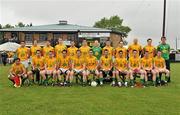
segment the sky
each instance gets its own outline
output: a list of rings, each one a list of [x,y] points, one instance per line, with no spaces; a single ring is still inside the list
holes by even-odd
[[[8,23],[14,25],[18,23],[18,22],[22,22],[28,24],[32,22],[34,26],[35,25],[53,24],[58,23],[59,20],[67,20],[71,24],[83,25],[88,26],[93,26],[95,22],[99,20],[104,17],[110,18],[110,16],[117,15],[121,17],[124,21],[122,25],[129,26],[132,30],[126,39],[130,44],[134,38],[138,38],[141,44],[145,45],[147,38],[153,38],[153,45],[158,45],[159,43],[162,32],[163,7],[163,0],[0,0],[0,24],[4,25]],[[166,32],[167,42],[170,44],[172,48],[176,48],[176,37],[178,40],[178,49],[180,49],[180,0],[167,0]]]

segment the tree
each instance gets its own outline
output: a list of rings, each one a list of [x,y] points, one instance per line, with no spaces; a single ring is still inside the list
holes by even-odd
[[[95,22],[94,27],[100,28],[111,29],[113,31],[118,32],[122,32],[124,37],[127,37],[129,32],[131,31],[131,28],[127,26],[122,25],[123,23],[123,18],[122,20],[119,16],[115,15],[116,16],[111,16],[109,19],[105,17],[103,18],[99,21]]]
[[[0,23],[0,29],[2,29],[2,25]]]
[[[25,23],[24,25],[23,22],[18,22],[18,24],[14,26],[17,27],[25,27]]]
[[[7,24],[3,27],[4,29],[9,28],[13,28],[15,27],[9,24]]]

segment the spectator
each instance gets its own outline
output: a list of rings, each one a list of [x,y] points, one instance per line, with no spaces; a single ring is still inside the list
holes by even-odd
[[[6,51],[3,51],[1,54],[2,62],[4,66],[6,66],[8,55]]]

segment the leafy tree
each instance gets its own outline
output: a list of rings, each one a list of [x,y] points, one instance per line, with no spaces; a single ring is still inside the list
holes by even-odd
[[[2,29],[2,25],[0,23],[0,29]]]
[[[24,25],[23,22],[18,22],[18,24],[14,26],[17,27],[25,27],[25,23]]]
[[[5,24],[7,25],[3,26],[4,29],[9,28],[13,28],[15,27],[9,24]]]
[[[123,23],[123,18],[122,20],[119,16],[115,15],[116,16],[110,16],[112,17],[108,18],[105,17],[100,20],[96,22],[95,21],[94,27],[101,28],[110,29],[116,32],[122,32],[124,37],[127,37],[129,32],[131,31],[131,28],[127,26],[124,26]]]

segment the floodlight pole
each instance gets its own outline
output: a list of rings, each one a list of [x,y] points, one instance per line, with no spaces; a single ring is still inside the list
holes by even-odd
[[[162,33],[162,37],[165,36],[165,32],[166,24],[165,26],[166,18],[166,0],[164,0],[164,4],[163,17],[163,24]]]

